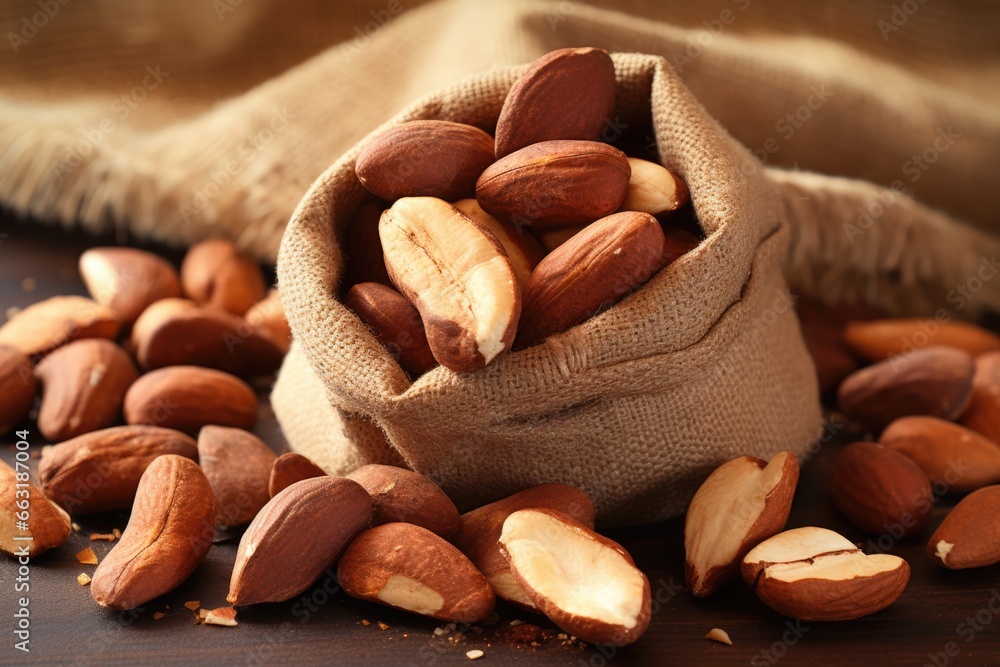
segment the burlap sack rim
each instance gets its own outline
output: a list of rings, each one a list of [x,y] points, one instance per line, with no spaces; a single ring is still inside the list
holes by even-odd
[[[504,76],[509,88],[526,66],[501,68],[465,79],[449,87],[418,100],[370,133],[322,174],[308,190],[292,216],[279,253],[279,288],[288,281],[308,279],[323,286],[330,298],[322,305],[328,312],[317,313],[314,304],[300,302],[282,291],[289,322],[314,370],[322,377],[323,360],[317,358],[303,333],[319,319],[328,333],[337,328],[330,323],[332,316],[356,318],[334,296],[339,277],[315,270],[318,264],[292,253],[287,241],[314,217],[328,226],[330,249],[340,260],[340,252],[334,237],[332,214],[333,204],[323,196],[348,171],[353,178],[353,165],[362,147],[387,127],[417,118],[442,118],[443,98],[476,84],[485,76]],[[417,395],[426,400],[429,393],[441,393],[441,387],[427,387],[432,384],[462,383],[462,376],[439,367],[412,383],[378,341],[369,333],[369,353],[378,356],[380,387],[373,397],[386,404],[388,413]],[[706,237],[696,249],[654,277],[642,290],[666,280],[677,280],[676,274],[711,253],[724,231],[734,234],[744,231],[732,226],[724,204],[710,201],[699,190],[697,182],[692,182],[693,202]],[[582,375],[612,371],[617,363],[588,368],[560,369],[563,360],[557,353],[563,333],[536,347],[506,354],[478,373],[492,374],[494,379],[501,378],[505,366],[518,359],[536,367],[539,375],[550,372],[557,376],[578,381]],[[708,116],[664,58],[642,54],[612,54],[618,65],[624,59],[640,59],[649,82],[647,93],[659,82],[685,103],[699,108],[702,114],[689,114],[692,123]],[[689,181],[698,170],[691,168],[690,155],[700,153],[688,147],[673,147],[668,138],[670,128],[658,125],[654,116],[653,127],[664,164]],[[715,330],[726,331],[726,342],[739,334],[738,326],[725,326],[736,314],[743,298],[737,296],[695,339],[684,346],[646,357],[666,357],[691,349],[711,336]],[[781,229],[783,221],[775,219],[771,228],[752,243],[753,247],[745,258],[733,258],[734,266],[741,259],[748,265],[734,285],[740,295],[746,290],[751,277],[750,267],[758,247]],[[627,313],[635,294],[571,331],[584,336],[599,329],[607,318]],[[728,155],[706,156],[707,164],[699,165],[702,172],[727,173],[735,169]],[[732,144],[736,142],[712,120],[699,128],[709,137]],[[357,411],[363,401],[329,390],[331,400],[348,411]],[[734,182],[728,189],[732,196],[748,195],[749,183]],[[687,375],[695,373],[711,359],[704,359],[701,364],[686,364]],[[644,357],[630,357],[618,363],[634,362]],[[712,210],[723,211],[718,219],[713,219]],[[370,413],[372,405],[366,404],[364,411]],[[299,268],[293,278],[291,266]],[[357,183],[358,195],[363,188]]]

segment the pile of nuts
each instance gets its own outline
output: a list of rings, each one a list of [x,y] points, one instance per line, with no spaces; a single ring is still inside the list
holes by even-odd
[[[437,485],[418,473],[390,466],[367,465],[342,478],[332,477],[297,452],[277,455],[250,430],[257,418],[257,395],[247,380],[261,380],[274,373],[289,345],[289,332],[276,294],[267,295],[261,270],[230,243],[211,239],[190,249],[179,273],[161,257],[133,248],[94,248],[80,256],[80,273],[92,297],[55,297],[18,312],[0,330],[0,426],[4,433],[24,422],[40,393],[37,414],[38,431],[55,444],[43,447],[33,485],[27,459],[0,465],[0,549],[9,555],[33,557],[64,544],[73,531],[72,517],[132,509],[123,532],[99,537],[116,543],[99,563],[92,549],[76,555],[80,562],[98,565],[93,574],[78,577],[99,605],[118,610],[133,609],[175,589],[199,567],[223,531],[243,528],[227,600],[237,606],[288,600],[303,593],[328,569],[336,566],[341,587],[349,595],[459,624],[482,621],[492,614],[497,596],[550,617],[565,631],[584,640],[622,645],[635,641],[649,625],[651,602],[650,584],[621,546],[593,532],[595,507],[584,492],[558,483],[536,487],[463,515]],[[590,576],[595,561],[622,583],[613,597]],[[236,625],[235,610],[221,607],[198,616],[204,623]]]
[[[594,531],[595,507],[585,492],[559,483],[538,486],[463,514],[433,481],[413,471],[373,463],[336,478],[299,453],[277,455],[249,430],[257,419],[257,395],[248,381],[272,375],[288,350],[290,333],[275,291],[268,294],[261,269],[229,242],[211,239],[190,249],[179,271],[159,256],[131,248],[94,248],[80,258],[80,273],[92,297],[55,297],[29,307],[0,327],[0,433],[18,426],[33,408],[40,388],[37,429],[54,444],[43,449],[34,486],[25,460],[0,468],[0,551],[31,557],[64,544],[73,530],[70,517],[132,508],[129,523],[91,577],[80,577],[100,606],[132,609],[176,588],[203,562],[220,530],[243,529],[226,599],[234,606],[286,601],[304,592],[331,567],[347,595],[455,623],[478,623],[492,614],[496,598],[548,617],[568,634],[589,642],[624,646],[637,640],[651,623],[651,585],[624,548]],[[534,345],[624,298],[669,262],[697,245],[698,238],[653,217],[679,209],[688,197],[686,186],[665,169],[595,140],[615,107],[612,59],[600,49],[564,49],[537,60],[509,92],[493,138],[477,127],[442,121],[415,121],[395,126],[372,140],[357,160],[357,176],[382,202],[366,203],[345,230],[344,300],[415,377],[438,364],[456,372],[480,369],[510,347]],[[983,567],[1000,560],[1000,337],[969,324],[884,319],[802,306],[803,328],[825,392],[835,392],[841,411],[879,437],[843,448],[831,473],[831,501],[859,529],[903,540],[923,535],[938,495],[969,492],[929,539],[928,555],[947,568]],[[849,620],[892,605],[908,584],[910,567],[896,555],[866,554],[847,538],[820,526],[784,530],[800,474],[796,456],[784,451],[769,462],[746,456],[726,462],[710,475],[691,500],[685,523],[686,578],[693,595],[704,598],[740,577],[774,610],[805,621]],[[203,613],[206,622],[236,625],[233,608]],[[79,560],[98,563],[92,551]]]
[[[862,431],[877,435],[877,441],[859,441],[840,449],[830,474],[830,498],[836,509],[858,529],[896,541],[924,537],[935,502],[946,493],[965,494],[928,540],[926,552],[939,565],[956,570],[1000,564],[1000,336],[971,324],[911,318],[886,319],[863,307],[833,309],[808,302],[799,306],[802,327],[824,394],[835,397],[838,409]],[[800,470],[794,457],[786,451],[768,462],[750,457],[737,458],[719,467],[698,490],[688,509],[685,526],[686,576],[694,596],[705,597],[740,575],[765,603],[782,613],[804,621],[850,620],[879,611],[896,601],[909,582],[910,566],[897,556],[879,553],[865,554],[848,539],[826,528],[805,527],[784,531]]]
[[[343,281],[344,303],[361,318],[414,378],[439,364],[455,372],[479,370],[507,349],[528,347],[575,326],[625,298],[673,260],[698,245],[698,237],[670,223],[668,215],[690,199],[686,185],[665,168],[597,140],[613,118],[616,100],[615,66],[605,50],[591,48],[557,50],[535,61],[512,87],[502,107],[494,137],[478,127],[449,121],[417,120],[390,127],[365,145],[354,166],[358,179],[378,200],[364,204],[343,231],[342,246],[348,259]]]

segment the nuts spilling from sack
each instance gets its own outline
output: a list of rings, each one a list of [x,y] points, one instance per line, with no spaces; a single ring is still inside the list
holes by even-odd
[[[496,598],[548,618],[572,638],[620,647],[638,641],[652,621],[651,583],[622,546],[595,531],[595,506],[584,490],[561,484],[538,485],[461,515],[444,491],[425,475],[392,466],[368,465],[336,478],[299,453],[277,456],[249,430],[257,420],[257,396],[248,381],[274,374],[288,348],[291,335],[276,292],[268,293],[261,269],[228,241],[210,240],[191,248],[179,270],[152,253],[128,248],[93,248],[80,257],[80,273],[91,296],[56,296],[22,310],[0,328],[0,433],[23,425],[40,394],[36,426],[53,444],[42,451],[35,485],[27,483],[27,460],[0,466],[0,551],[33,556],[64,545],[75,529],[71,517],[132,508],[130,519],[100,558],[91,546],[74,554],[79,564],[98,566],[76,578],[100,606],[131,610],[175,589],[201,565],[219,532],[243,528],[226,600],[236,607],[294,599],[332,570],[346,595],[454,623],[478,623],[493,615]],[[536,345],[621,300],[700,241],[667,217],[687,202],[687,187],[665,168],[598,141],[615,108],[612,60],[600,49],[565,49],[539,59],[510,90],[492,138],[481,129],[447,121],[414,121],[391,128],[371,141],[356,163],[358,178],[381,201],[365,204],[343,232],[347,256],[343,299],[415,377],[439,364],[457,372],[481,368],[511,347]],[[1000,337],[972,325],[907,320],[840,318],[829,309],[799,310],[822,385],[847,415],[879,437],[845,446],[831,472],[830,500],[859,530],[920,539],[929,525],[933,504],[943,492],[967,493],[928,540],[928,556],[947,569],[983,567],[1000,561]],[[812,525],[785,531],[799,477],[799,462],[783,451],[768,461],[746,456],[727,461],[710,474],[689,503],[684,532],[686,580],[694,597],[705,597],[742,578],[770,608],[804,621],[845,621],[881,611],[900,597],[909,581],[910,565],[892,554],[867,554],[837,532]],[[194,600],[184,605],[203,624],[237,626],[235,608],[202,609]],[[29,519],[17,507],[26,492],[32,505]],[[708,637],[731,644],[728,634],[715,628]]]
[[[355,162],[357,178],[377,200],[366,202],[341,233],[347,263],[343,280],[344,303],[359,316],[411,376],[417,377],[438,364],[456,372],[478,370],[509,349],[530,347],[582,323],[633,293],[666,265],[698,245],[699,237],[681,226],[676,211],[689,202],[688,188],[677,176],[655,162],[630,156],[612,144],[626,144],[628,138],[612,133],[616,100],[614,65],[607,52],[593,48],[556,50],[534,62],[511,88],[502,107],[494,137],[478,127],[444,120],[414,120],[385,129],[367,144]],[[647,143],[636,151],[649,158]]]

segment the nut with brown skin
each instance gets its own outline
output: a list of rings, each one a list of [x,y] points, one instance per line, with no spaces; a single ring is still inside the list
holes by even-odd
[[[929,522],[935,499],[927,475],[913,460],[889,447],[874,442],[858,442],[847,446],[839,452],[830,474],[830,492],[834,505],[857,527],[874,534],[888,533],[896,537],[913,537],[921,534]]]
[[[252,327],[253,331],[273,343],[282,355],[287,354],[291,343],[292,335],[291,330],[286,318],[282,302],[277,288],[271,288],[264,299],[253,305],[244,315],[244,321]]]
[[[61,441],[111,425],[119,420],[126,391],[137,378],[138,374],[129,356],[115,343],[102,339],[83,339],[68,344],[54,351],[40,361],[35,370],[42,386],[42,394],[37,421],[39,430],[45,438],[51,441]]]
[[[19,473],[0,460],[0,551],[14,557],[26,556],[34,557],[65,543],[72,532],[70,517],[63,509],[48,499],[38,487],[28,482],[28,473],[26,469]],[[27,530],[18,527],[21,521],[27,521]],[[17,505],[23,503],[24,507]]]
[[[0,434],[7,432],[26,416],[34,404],[38,383],[30,360],[26,355],[14,348],[0,344]]]
[[[357,469],[345,477],[362,485],[371,495],[373,503],[372,526],[393,522],[404,522],[423,527],[446,539],[450,539],[458,532],[460,524],[459,514],[454,504],[437,485],[424,475],[394,466],[369,464]]]
[[[501,550],[508,560],[514,580],[538,608],[564,631],[591,643],[624,646],[635,642],[647,630],[651,616],[651,591],[648,579],[634,564],[633,560],[620,545],[596,533],[565,514],[543,509],[525,509],[512,513],[505,521],[499,542]]]
[[[482,130],[471,125],[441,120],[414,120],[388,128],[375,137],[363,148],[356,161],[355,171],[360,182],[377,197],[390,202],[405,197],[435,197],[451,201],[472,195],[478,177],[494,160],[494,138]]]
[[[297,482],[307,479],[326,476],[326,472],[308,458],[296,452],[288,452],[278,457],[273,463],[270,474],[268,485],[268,493],[272,498],[286,488]]]
[[[484,620],[494,611],[495,598],[485,578],[461,552],[441,537],[423,527],[407,523],[394,522],[381,525],[364,531],[353,540],[340,560],[338,568],[338,580],[347,594],[360,599],[382,604],[450,622],[473,623]]]
[[[124,414],[126,423],[156,425],[175,429],[194,435],[203,425],[212,424],[249,429],[257,422],[257,399],[253,389],[239,378],[217,370],[193,366],[171,366],[146,373],[133,383],[126,394],[124,404]]]
[[[361,283],[351,287],[343,303],[351,310],[368,326],[383,345],[397,360],[400,366],[413,377],[418,377],[438,364],[430,349],[419,312],[405,297],[390,287],[377,283]]]
[[[972,393],[973,359],[965,352],[952,347],[930,346],[900,356],[887,359],[857,371],[842,381],[838,391],[838,405],[847,416],[875,429],[882,428],[895,419],[912,415],[922,415],[952,419],[957,418],[964,410]]]
[[[1000,486],[989,486],[978,490],[963,498],[949,513],[932,536],[927,546],[927,552],[938,564],[951,569],[964,569],[990,566],[1000,562]]]
[[[249,523],[269,500],[268,485],[272,467],[277,457],[267,445],[253,434],[241,429],[211,425],[207,425],[200,430],[197,443],[199,462],[212,489],[216,502],[216,524],[218,528],[225,529]]]
[[[996,443],[1000,444],[1000,352],[988,352],[976,357],[972,393],[969,403],[960,420],[964,425]]]
[[[752,587],[763,602],[780,613],[806,622],[851,620],[875,613],[889,606],[901,595],[909,580],[910,568],[905,561],[895,556],[884,554],[866,555],[851,541],[830,530],[814,527],[804,527],[785,531],[766,540],[749,552],[743,560],[742,571],[744,580]]]
[[[500,243],[493,234],[443,200],[429,197],[412,197],[398,200],[382,217],[379,228],[388,271],[393,283],[420,312],[431,351],[438,362],[454,372],[472,371],[483,367],[512,345],[521,309],[520,291],[511,265]]]
[[[80,256],[78,266],[81,277],[93,299],[98,303],[113,308],[124,326],[130,326],[144,309],[158,300],[180,296],[181,290],[178,272],[168,261],[153,253],[135,248],[115,247],[96,247],[87,250]]]
[[[514,84],[508,93],[497,121],[496,140],[496,154],[498,158],[535,143],[559,139],[596,139],[611,121],[615,110],[616,88],[614,64],[607,52],[601,49],[586,47],[555,50],[534,61]]]
[[[298,482],[281,491],[269,501],[250,524],[240,542],[232,575],[227,600],[234,605],[248,605],[266,602],[281,602],[295,597],[307,589],[328,569],[334,565],[350,541],[369,525],[372,507],[370,495],[353,480],[324,476]]]
[[[956,424],[937,418],[916,416],[901,418],[891,423],[880,436],[881,443],[913,460],[935,486],[943,487],[943,491],[965,493],[1000,481],[1000,446],[975,432]]]
[[[535,269],[524,292],[522,314],[516,343],[519,348],[528,347],[579,324],[624,298],[647,281],[662,268],[664,240],[662,229],[656,219],[647,213],[628,212],[611,215],[592,224],[544,258]]]
[[[610,145],[589,141],[558,140],[533,144],[501,158],[483,172],[476,184],[476,197],[483,209],[495,217],[521,225],[540,226],[556,226],[588,223],[613,213],[619,209],[626,195],[631,171],[626,155]]]
[[[48,497],[74,514],[88,514],[129,508],[132,504],[143,473],[157,457],[170,454],[196,460],[198,454],[195,440],[176,430],[151,426],[117,426],[85,434],[59,444],[43,448],[38,468],[40,485]]]
[[[806,348],[815,366],[821,392],[825,395],[835,392],[843,380],[859,368],[858,360],[843,339],[844,323],[827,305],[801,298],[796,305],[796,311]]]
[[[132,333],[131,342],[140,366],[146,370],[181,365],[193,365],[214,368],[246,378],[251,378],[274,373],[280,365],[284,353],[275,342],[259,333],[256,328],[240,317],[218,309],[199,306],[192,301],[181,299],[166,299],[153,304],[142,313],[135,323]]]
[[[661,224],[664,234],[664,239],[663,266],[667,266],[697,247],[701,242],[699,238],[690,232],[670,224]]]
[[[739,457],[721,465],[708,477],[695,494],[688,508],[685,524],[686,580],[693,594],[699,597],[707,597],[738,576],[741,559],[755,546],[765,539],[781,531],[787,521],[799,476],[799,466],[796,457],[789,452],[781,452],[769,462],[749,456]]]
[[[535,609],[534,603],[514,580],[508,561],[501,553],[498,544],[504,522],[510,514],[521,509],[536,508],[551,509],[568,515],[589,528],[594,527],[595,509],[592,501],[584,491],[564,484],[546,484],[527,489],[490,504],[480,507],[461,516],[460,531],[453,541],[486,577],[498,597],[526,609]]]
[[[932,318],[891,318],[847,323],[844,333],[844,340],[857,354],[871,361],[878,361],[930,345],[953,347],[964,351],[973,356],[993,351],[1000,351],[1000,336],[975,325],[961,322],[938,322]]]
[[[261,300],[266,295],[266,284],[260,268],[253,259],[242,252],[229,240],[218,238],[200,242],[189,249],[183,260],[180,273],[181,282],[184,294],[195,302],[241,316],[254,304]]]
[[[628,161],[632,170],[626,195],[620,207],[620,211],[635,211],[658,215],[678,209],[689,201],[690,195],[686,184],[663,166],[646,160],[629,157]]]
[[[470,218],[479,222],[493,233],[503,246],[522,290],[527,283],[533,270],[545,255],[544,251],[536,240],[526,229],[522,229],[512,223],[500,221],[483,210],[476,200],[471,198],[457,201],[453,204],[457,209]]]
[[[97,338],[114,339],[119,332],[120,324],[117,314],[112,309],[81,296],[56,296],[34,304],[22,310],[0,327],[0,344],[14,348],[29,357],[45,354],[71,341],[86,338]]]
[[[198,465],[189,459],[174,455],[164,455],[152,462],[142,476],[128,523],[120,539],[96,569],[90,587],[93,598],[99,605],[116,610],[132,609],[172,590],[187,578],[204,559],[212,545],[215,519],[215,505],[210,485]]]
[[[341,230],[340,241],[344,264],[343,276],[340,285],[340,291],[343,295],[355,284],[372,282],[392,286],[385,266],[384,255],[378,229],[380,218],[386,207],[382,201],[365,203]]]

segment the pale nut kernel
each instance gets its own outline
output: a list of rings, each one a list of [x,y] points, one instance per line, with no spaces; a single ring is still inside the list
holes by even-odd
[[[545,252],[526,228],[520,228],[513,223],[501,221],[484,211],[475,199],[470,198],[456,201],[453,205],[466,216],[481,223],[493,233],[503,246],[523,292],[533,270],[544,256]]]
[[[909,580],[910,569],[905,560],[888,554],[865,555],[852,541],[830,530],[814,527],[802,527],[782,532],[764,541],[748,553],[743,560],[742,569],[743,578],[752,587],[763,602],[780,613],[806,622],[851,620],[877,612],[889,606],[901,595]]]
[[[382,215],[379,228],[389,275],[396,286],[418,310],[424,323],[430,348],[437,362],[456,372],[477,370],[489,363],[512,344],[521,310],[520,292],[514,272],[501,244],[492,233],[443,200],[429,197],[407,197],[399,200]]]
[[[484,577],[460,551],[439,536],[424,528],[412,524],[396,522],[381,525],[363,532],[354,539],[338,563],[338,579],[345,592],[353,597],[398,608],[450,622],[472,623],[484,620],[493,612],[495,600],[493,593]]]
[[[564,514],[542,509],[525,509],[512,513],[505,521],[499,543],[502,552],[508,559],[513,577],[539,610],[566,632],[591,643],[624,646],[634,642],[647,630],[651,616],[651,593],[649,581],[620,545],[598,534]]]
[[[707,597],[730,581],[738,577],[740,560],[757,544],[782,530],[788,518],[799,475],[798,460],[789,452],[781,452],[768,462],[753,457],[745,456],[731,460],[718,467],[697,490],[687,510],[684,533],[686,560],[685,572],[688,585],[696,597]]]
[[[631,168],[631,174],[625,198],[620,207],[620,211],[638,211],[658,215],[678,209],[690,200],[690,195],[686,184],[663,166],[646,160],[629,157],[628,161]]]

